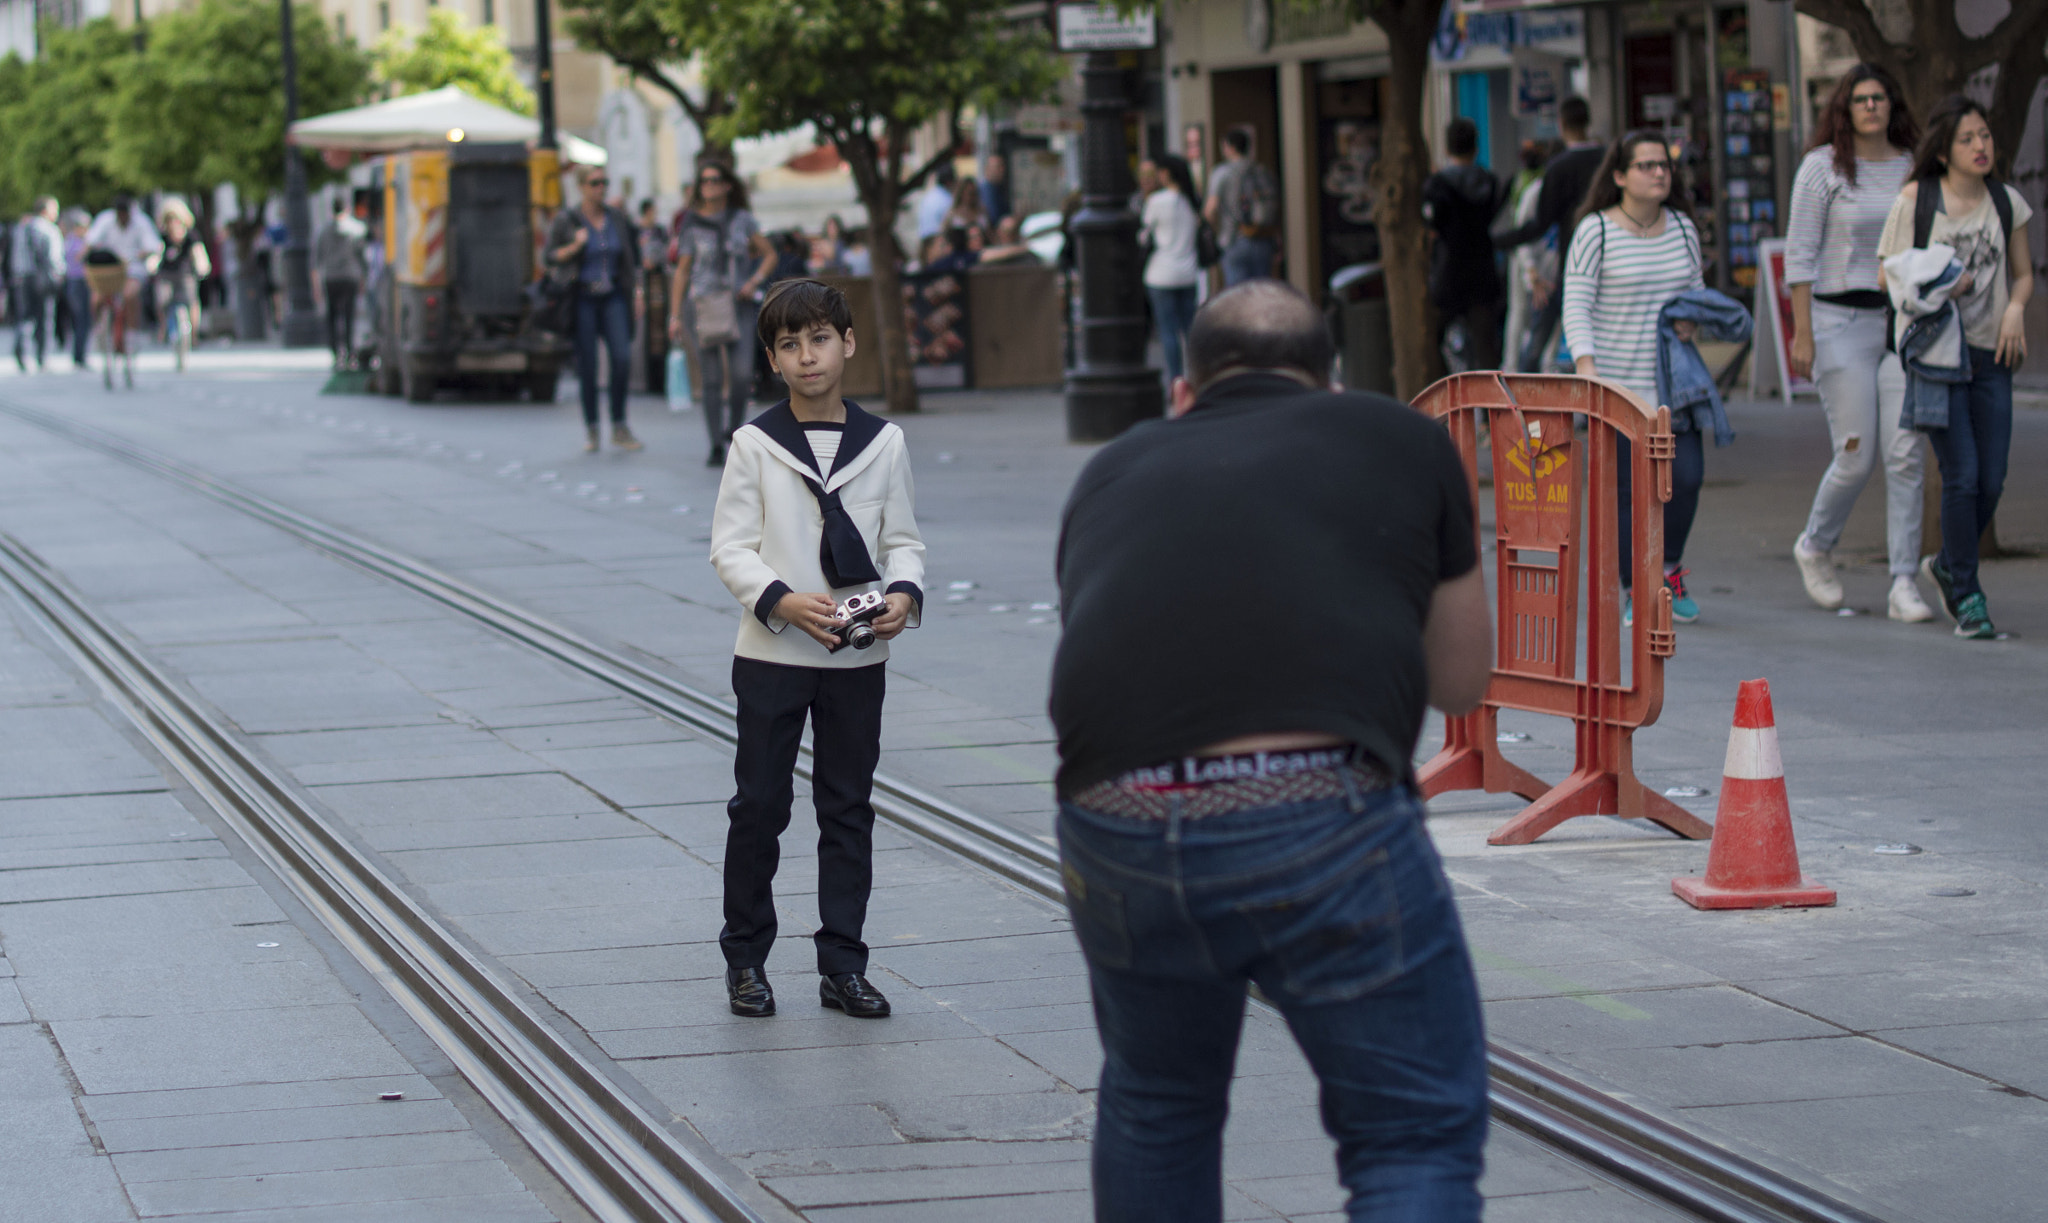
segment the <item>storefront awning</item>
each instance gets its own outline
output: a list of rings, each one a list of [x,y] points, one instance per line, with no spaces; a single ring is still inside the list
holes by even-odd
[[[298,121],[290,129],[287,142],[302,147],[371,153],[432,146],[454,141],[533,144],[539,137],[539,121],[477,98],[453,86]],[[600,146],[566,133],[557,136],[562,159],[565,164],[604,166],[607,152]]]

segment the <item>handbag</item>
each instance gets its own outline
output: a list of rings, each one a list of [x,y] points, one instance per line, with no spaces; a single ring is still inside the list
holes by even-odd
[[[736,296],[728,289],[717,289],[712,292],[690,299],[694,317],[694,331],[699,348],[723,346],[737,342],[740,338]]]

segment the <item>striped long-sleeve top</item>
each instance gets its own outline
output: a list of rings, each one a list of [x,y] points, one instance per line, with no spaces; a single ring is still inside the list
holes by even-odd
[[[1856,182],[1851,184],[1836,171],[1831,145],[1810,150],[1802,160],[1793,184],[1786,235],[1785,284],[1812,284],[1814,293],[1822,296],[1860,290],[1877,291],[1879,262],[1876,251],[1889,211],[1909,175],[1914,158],[1906,153],[1879,160],[1856,159]]]
[[[1594,356],[1598,376],[1621,383],[1654,404],[1656,400],[1657,323],[1661,307],[1680,292],[1704,287],[1698,235],[1689,218],[1667,209],[1661,233],[1651,238],[1638,237],[1603,213],[1582,222],[1575,231],[1567,259],[1561,319],[1571,357]]]

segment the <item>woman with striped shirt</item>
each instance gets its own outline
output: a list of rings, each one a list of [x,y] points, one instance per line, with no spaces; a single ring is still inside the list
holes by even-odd
[[[1920,555],[1924,463],[1921,437],[1900,422],[1905,380],[1897,356],[1885,350],[1885,294],[1879,289],[1877,246],[1886,218],[1910,171],[1918,133],[1898,84],[1884,68],[1860,63],[1842,78],[1820,116],[1812,146],[1800,165],[1791,194],[1785,265],[1793,313],[1792,371],[1816,383],[1829,426],[1834,455],[1817,491],[1807,525],[1793,548],[1807,594],[1822,608],[1840,608],[1845,595],[1830,555],[1881,454],[1886,474],[1891,619],[1917,623],[1933,617],[1913,581]]]
[[[1561,319],[1576,373],[1617,382],[1652,404],[1657,403],[1657,329],[1660,309],[1679,293],[1704,287],[1700,242],[1694,223],[1681,209],[1666,206],[1676,172],[1662,134],[1643,129],[1626,135],[1609,150],[1587,193],[1567,256]],[[1704,476],[1703,442],[1700,428],[1689,412],[1672,419],[1676,448],[1672,466],[1672,496],[1664,508],[1665,583],[1673,595],[1673,618],[1682,624],[1698,620],[1699,608],[1686,587],[1682,556],[1695,517]],[[1619,519],[1622,579],[1626,588],[1632,577],[1630,455],[1625,441],[1620,454]],[[1681,338],[1690,340],[1694,325],[1682,320],[1675,325]]]

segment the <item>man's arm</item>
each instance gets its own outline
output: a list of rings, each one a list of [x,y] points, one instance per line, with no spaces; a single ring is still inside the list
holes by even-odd
[[[1476,564],[1468,573],[1439,584],[1433,593],[1423,635],[1430,704],[1447,715],[1458,716],[1472,711],[1484,695],[1490,674],[1492,630],[1482,567]]]

